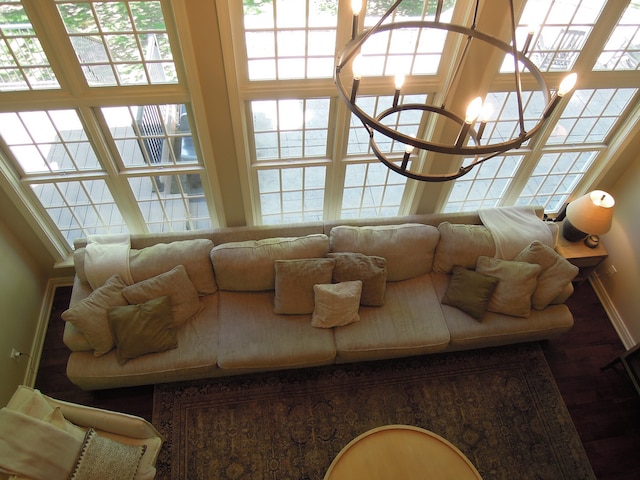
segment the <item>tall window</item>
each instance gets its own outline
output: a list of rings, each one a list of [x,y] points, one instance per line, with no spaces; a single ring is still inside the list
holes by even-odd
[[[162,1],[154,0],[83,1],[59,0],[0,0],[0,90],[10,99],[14,92],[46,90],[47,96],[25,97],[25,111],[0,111],[0,145],[15,187],[48,221],[58,229],[49,235],[58,238],[57,249],[62,257],[72,249],[74,239],[94,234],[129,232],[167,232],[210,228],[214,222],[203,186],[203,166],[192,125],[189,97],[177,74],[179,57],[174,56],[174,42],[167,30]],[[163,100],[169,94],[182,102],[168,104]],[[130,87],[138,88],[135,97],[127,92]]]
[[[376,159],[369,144],[370,135],[357,118],[351,115],[337,98],[331,77],[336,55],[351,38],[352,18],[347,2],[326,2],[322,0],[244,0],[242,10],[233,0],[228,2],[234,25],[234,53],[240,96],[252,112],[246,125],[247,155],[253,180],[247,184],[261,204],[253,210],[256,223],[299,221],[310,217],[327,219],[379,217],[411,213],[417,195],[430,195],[429,185],[420,190],[415,183],[390,171]],[[638,100],[639,77],[628,75],[640,68],[640,6],[635,2],[607,2],[603,0],[527,0],[516,23],[519,46],[531,35],[529,56],[547,78],[553,91],[562,75],[575,70],[580,76],[576,91],[557,108],[544,130],[520,148],[489,160],[444,188],[430,189],[443,197],[432,202],[451,212],[514,204],[534,204],[556,213],[582,183],[596,176],[604,165],[598,161],[621,130]],[[440,101],[456,63],[442,56],[456,51],[455,37],[438,30],[413,29],[373,34],[361,50],[363,76],[375,79],[358,98],[358,104],[369,116],[377,116],[391,105],[393,75],[404,72],[412,86],[405,101],[430,104]],[[514,65],[512,55],[504,55],[494,83],[484,95],[493,108],[482,139],[495,144],[519,135],[517,92],[505,88],[513,74]],[[405,134],[419,136],[433,127],[422,114],[406,112],[386,117],[385,122]],[[524,71],[522,101],[526,129],[536,124],[544,107],[542,92],[526,90],[532,82]],[[406,2],[394,14],[394,21],[434,19],[439,1]],[[470,22],[473,10],[472,0],[443,1],[441,21]],[[392,2],[364,1],[358,24],[367,29],[376,24]],[[391,161],[401,161],[405,146],[375,133],[374,140]],[[316,101],[322,97],[322,126],[316,132],[307,122],[308,102]],[[412,170],[439,168],[425,156],[412,156]],[[495,7],[494,15],[508,15],[493,3],[487,2],[484,9]],[[324,209],[305,200],[312,191],[316,202],[324,201]],[[313,186],[307,188],[308,169],[313,169]],[[614,27],[601,19],[620,18]]]

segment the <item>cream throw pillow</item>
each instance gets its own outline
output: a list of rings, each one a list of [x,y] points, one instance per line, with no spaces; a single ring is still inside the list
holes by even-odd
[[[114,347],[114,341],[109,326],[107,311],[111,307],[128,305],[127,301],[121,292],[127,285],[119,275],[114,275],[101,287],[95,290],[87,297],[69,309],[62,313],[63,320],[70,322],[84,335],[93,350],[96,357],[106,354]]]
[[[126,287],[121,292],[130,304],[140,304],[162,296],[170,296],[174,326],[179,327],[201,311],[203,308],[199,297],[198,292],[189,277],[184,266],[180,265],[167,272],[152,278]]]
[[[493,257],[495,253],[495,244],[490,232],[485,226],[468,224],[452,224],[448,222],[442,222],[438,227],[440,234],[440,239],[436,248],[433,266],[433,271],[443,273],[451,273],[454,265],[458,265],[470,269],[474,269],[479,256],[486,256]]]
[[[276,278],[274,314],[312,314],[314,309],[314,284],[330,284],[335,263],[335,259],[329,258],[314,258],[312,259],[288,260],[279,260],[275,262],[275,271]]]
[[[332,284],[319,284],[314,286],[315,305],[313,311],[311,323],[313,327],[322,328],[329,328],[347,325],[360,320],[358,312],[360,303],[360,297],[362,289],[362,282],[359,280]]]
[[[528,318],[531,312],[531,297],[537,285],[537,278],[541,270],[540,266],[524,262],[510,261],[484,256],[480,256],[477,261],[476,272],[489,276],[498,278],[499,282],[487,306],[487,310],[503,314]]]
[[[537,281],[537,285],[532,297],[532,304],[535,309],[542,310],[561,294],[565,288],[575,277],[579,273],[579,268],[569,262],[548,246],[536,240],[518,254],[514,260],[526,262],[540,265],[542,269]]]

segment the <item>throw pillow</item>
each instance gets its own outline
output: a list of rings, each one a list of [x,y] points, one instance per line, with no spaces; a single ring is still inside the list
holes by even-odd
[[[202,307],[197,289],[191,281],[184,266],[179,265],[169,271],[152,278],[124,288],[121,292],[130,304],[140,304],[152,299],[164,296],[169,296],[171,301],[172,313],[174,324],[177,327],[183,324],[202,310]]]
[[[313,311],[311,323],[313,327],[322,328],[329,328],[347,325],[360,320],[358,312],[360,301],[360,297],[363,285],[360,280],[356,280],[332,284],[318,284],[314,286],[315,305]]]
[[[109,323],[116,345],[116,353],[118,362],[122,365],[128,361],[146,354],[162,352],[177,347],[177,339],[172,317],[170,298],[165,295],[142,304],[123,306],[111,308],[108,312]]]
[[[485,314],[490,300],[498,285],[499,279],[495,277],[488,276],[460,266],[454,266],[453,271],[449,285],[442,300],[443,304],[449,305],[459,309],[476,319],[480,320]]]
[[[521,317],[529,317],[531,312],[531,297],[537,285],[537,278],[541,270],[541,266],[517,261],[509,261],[480,255],[477,262],[476,271],[482,274],[498,278],[499,282],[493,295],[487,307],[488,311]]]
[[[121,292],[127,285],[119,275],[114,275],[101,287],[95,290],[86,298],[71,308],[62,313],[63,320],[70,322],[83,334],[94,351],[94,356],[101,356],[109,352],[114,346],[114,341],[109,326],[107,311],[111,307],[128,305],[127,301]]]
[[[384,303],[384,298],[387,278],[386,261],[384,258],[376,256],[369,256],[359,253],[329,253],[327,257],[335,258],[336,262],[333,272],[333,281],[337,283],[358,280],[362,280],[362,293],[360,299],[360,304],[368,306],[382,306]]]
[[[313,288],[315,284],[330,284],[335,263],[335,259],[329,258],[314,258],[310,259],[290,260],[275,260],[275,302],[274,313],[279,314],[312,314],[314,309],[314,292]]]
[[[554,300],[576,276],[579,272],[579,268],[569,262],[548,246],[536,240],[518,254],[514,260],[540,265],[542,270],[538,278],[537,285],[532,296],[532,304],[535,309],[542,310]]]
[[[440,238],[436,248],[433,264],[433,271],[443,273],[451,273],[454,265],[458,265],[470,269],[474,269],[479,256],[494,256],[496,250],[493,238],[489,230],[484,225],[462,224],[452,224],[448,222],[442,222],[438,227]]]

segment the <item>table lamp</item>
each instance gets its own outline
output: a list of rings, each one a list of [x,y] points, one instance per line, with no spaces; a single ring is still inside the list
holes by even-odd
[[[565,239],[569,241],[575,242],[606,233],[610,229],[612,222],[613,208],[616,202],[611,195],[601,190],[596,190],[582,196],[568,204],[566,208],[566,217],[563,224],[562,233]],[[597,238],[591,239],[591,243],[597,243]]]

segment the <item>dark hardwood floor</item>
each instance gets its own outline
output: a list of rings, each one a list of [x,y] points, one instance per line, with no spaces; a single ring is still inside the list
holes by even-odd
[[[574,294],[567,302],[574,315],[575,325],[571,331],[555,340],[542,342],[542,348],[583,443],[598,480],[635,480],[640,478],[640,399],[621,367],[600,371],[602,367],[623,352],[624,348],[591,286],[586,282],[577,286]],[[60,399],[137,415],[150,421],[152,416],[153,386],[133,387],[91,392],[84,392],[73,385],[65,376],[65,367],[69,352],[62,342],[64,323],[60,315],[68,306],[71,287],[58,287],[55,298],[36,382],[36,387],[46,394]]]

